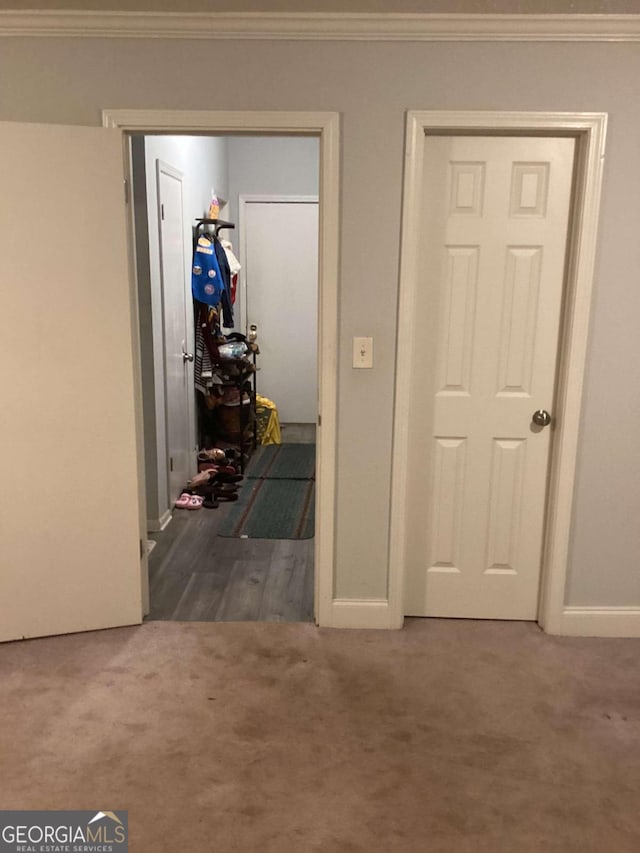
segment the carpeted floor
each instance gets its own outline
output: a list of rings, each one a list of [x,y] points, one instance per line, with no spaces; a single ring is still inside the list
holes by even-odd
[[[329,853],[530,853],[636,853],[640,848],[640,641],[546,637],[534,624],[410,619],[402,632],[320,630],[305,624],[151,622],[139,627],[11,644],[0,647],[0,808],[128,809],[132,852],[165,853],[195,850],[207,853],[300,853],[313,850]]]

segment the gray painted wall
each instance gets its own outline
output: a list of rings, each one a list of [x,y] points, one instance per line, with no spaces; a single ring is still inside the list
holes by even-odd
[[[229,163],[229,206],[231,219],[238,221],[238,196],[242,194],[268,194],[317,195],[319,190],[319,141],[315,138],[271,137],[228,137]]]
[[[640,605],[640,525],[636,524],[640,502],[640,360],[637,355],[640,320],[640,240],[636,237],[640,215],[640,112],[640,52],[636,44],[446,43],[403,43],[247,41],[190,42],[178,40],[50,39],[4,39],[0,56],[0,119],[98,125],[102,108],[329,110],[341,112],[340,350],[336,530],[336,586],[339,597],[386,597],[393,388],[405,110],[411,109],[468,109],[609,111],[610,120],[595,298],[580,451],[568,594],[568,603],[584,605]],[[350,365],[350,340],[356,333],[375,337],[376,361],[372,371],[353,371]],[[218,68],[232,69],[221,86],[194,86],[194,80],[209,78],[213,55]]]

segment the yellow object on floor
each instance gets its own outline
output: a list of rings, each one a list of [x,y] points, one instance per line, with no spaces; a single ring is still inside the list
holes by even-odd
[[[262,445],[281,444],[281,435],[278,412],[276,404],[267,398],[257,394],[256,399],[257,435],[258,442]]]

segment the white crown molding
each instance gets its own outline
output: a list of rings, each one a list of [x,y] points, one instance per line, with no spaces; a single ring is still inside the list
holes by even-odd
[[[437,14],[261,13],[204,12],[200,13],[49,10],[0,10],[0,36],[152,38],[385,41],[467,41],[640,42],[640,15],[520,14],[491,14],[485,15]]]

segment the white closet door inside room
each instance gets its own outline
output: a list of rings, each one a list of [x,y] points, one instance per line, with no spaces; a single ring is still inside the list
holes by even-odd
[[[246,310],[247,324],[257,324],[260,352],[257,379],[259,393],[273,400],[278,408],[281,423],[316,423],[318,407],[317,394],[318,252],[318,203],[290,201],[264,202],[246,201],[244,208],[244,235],[246,259]]]
[[[2,408],[2,489],[0,493],[0,640],[73,632],[137,623],[141,620],[141,562],[136,458],[131,296],[127,250],[121,131],[92,128],[0,123],[0,251],[2,280],[0,317]]]
[[[421,261],[422,277],[414,313],[416,326],[410,411],[410,450],[412,462],[408,485],[407,562],[405,585],[406,615],[535,620],[537,616],[543,531],[552,426],[540,427],[533,421],[536,410],[553,410],[575,143],[573,139],[458,137],[430,137],[425,141]]]

